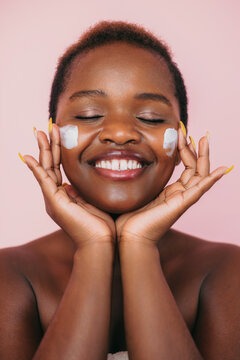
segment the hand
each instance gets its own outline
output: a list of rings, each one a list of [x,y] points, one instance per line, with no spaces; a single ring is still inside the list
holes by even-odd
[[[30,155],[25,155],[24,158],[27,165],[37,180],[41,188],[44,198],[46,210],[48,214],[75,242],[78,247],[90,242],[115,242],[115,226],[114,222],[110,216],[102,211],[87,203],[83,200],[75,189],[70,185],[62,186],[62,177],[60,169],[60,135],[58,126],[53,123],[50,138],[50,144],[45,133],[41,131],[37,131],[37,138],[40,152],[39,155],[39,162]]]
[[[187,145],[187,141],[180,128],[178,129],[178,148],[180,156],[185,168],[180,178],[174,183],[168,186],[152,201],[140,209],[120,216],[116,221],[117,237],[118,242],[131,241],[143,242],[152,245],[157,246],[160,239],[164,234],[189,207],[199,200],[202,195],[207,191],[225,174],[227,167],[220,167],[210,173],[209,152],[209,146],[207,136],[202,137],[199,142],[199,147],[198,156],[191,143]]]

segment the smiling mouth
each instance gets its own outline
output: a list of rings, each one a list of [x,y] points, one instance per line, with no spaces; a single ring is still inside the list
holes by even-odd
[[[111,159],[107,160],[101,160],[97,161],[91,165],[97,173],[97,174],[102,176],[106,178],[109,178],[113,180],[127,180],[134,179],[142,174],[145,170],[148,165],[141,162],[135,160],[123,159]]]
[[[124,171],[131,170],[139,168],[142,168],[144,165],[140,162],[135,160],[121,159],[113,159],[109,160],[104,160],[96,161],[96,164],[95,162],[94,166],[99,168],[117,171]]]

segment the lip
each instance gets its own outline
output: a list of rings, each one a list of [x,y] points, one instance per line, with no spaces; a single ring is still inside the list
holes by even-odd
[[[91,165],[95,165],[96,162],[100,160],[120,159],[133,160],[140,162],[142,166],[147,165],[149,165],[151,162],[142,155],[142,154],[127,150],[116,150],[112,151],[106,151],[102,153],[98,154],[89,160],[88,159],[88,163]],[[107,170],[113,172],[113,170]],[[128,171],[127,169],[127,171],[124,172],[128,172]],[[133,170],[129,170],[130,171],[132,171]],[[141,169],[143,168],[138,168]]]
[[[139,176],[144,172],[147,167],[148,166],[144,166],[141,168],[131,169],[120,171],[103,168],[101,168],[93,166],[93,170],[97,172],[100,176],[114,180],[118,180],[122,181],[125,180],[129,180],[134,179]]]

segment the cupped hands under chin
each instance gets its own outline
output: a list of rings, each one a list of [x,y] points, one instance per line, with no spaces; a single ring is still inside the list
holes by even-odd
[[[185,168],[180,177],[176,182],[164,188],[162,192],[152,201],[143,207],[134,211],[121,215],[116,221],[117,241],[120,246],[126,242],[136,242],[139,244],[157,246],[160,239],[170,228],[186,210],[199,200],[203,194],[209,190],[226,172],[229,167],[223,166],[218,168],[210,173],[209,150],[209,144],[207,136],[202,137],[199,141],[198,148],[198,155],[191,142],[189,144],[180,127],[178,133],[178,149],[180,156]]]
[[[62,185],[62,177],[60,169],[61,158],[60,153],[60,138],[59,129],[56,124],[53,124],[51,133],[49,135],[49,141],[44,131],[37,131],[36,133],[39,149],[39,162],[32,155],[24,155],[23,160],[27,165],[40,185],[45,203],[45,207],[48,214],[53,220],[58,225],[72,238],[78,248],[88,245],[95,244],[109,243],[109,246],[114,247],[116,239],[116,229],[115,224],[111,216],[90,204],[86,202],[72,185]]]

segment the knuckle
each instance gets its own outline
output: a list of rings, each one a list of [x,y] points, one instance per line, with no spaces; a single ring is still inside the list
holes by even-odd
[[[199,198],[205,193],[207,189],[202,185],[199,183],[198,182],[197,186],[199,194]]]
[[[44,182],[45,184],[48,179],[50,177],[46,174],[42,176],[39,178],[39,183],[41,187],[44,185]]]
[[[198,170],[196,168],[194,176],[197,177],[201,177],[201,176]]]
[[[49,170],[50,172],[54,171],[54,167],[52,166],[46,166],[45,165],[44,170],[48,172]]]

